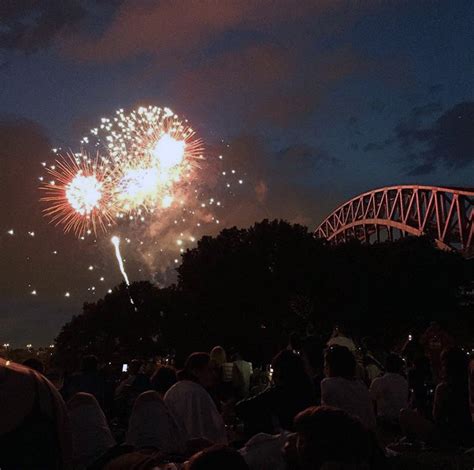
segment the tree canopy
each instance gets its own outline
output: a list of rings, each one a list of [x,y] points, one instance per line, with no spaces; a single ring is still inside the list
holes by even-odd
[[[341,323],[356,336],[374,336],[390,346],[411,328],[422,328],[431,320],[438,320],[448,328],[458,324],[452,318],[468,322],[460,297],[461,288],[472,281],[472,264],[459,255],[438,250],[428,239],[414,237],[373,245],[364,245],[354,241],[339,245],[331,245],[324,241],[315,239],[306,227],[277,220],[265,220],[246,229],[228,228],[215,237],[203,237],[194,248],[183,253],[176,285],[161,290],[146,281],[130,285],[130,293],[137,307],[136,312],[129,301],[126,285],[122,284],[96,303],[84,305],[83,312],[64,326],[56,341],[58,357],[72,358],[83,353],[95,353],[106,360],[116,357],[144,356],[156,354],[173,348],[184,355],[193,350],[206,350],[217,344],[238,349],[255,358],[268,358],[285,343],[289,332],[311,330],[327,335],[334,324]]]

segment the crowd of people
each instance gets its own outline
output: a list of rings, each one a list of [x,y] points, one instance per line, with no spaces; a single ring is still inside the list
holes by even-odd
[[[390,468],[388,452],[391,443],[427,446],[440,449],[468,449],[472,444],[472,422],[469,402],[468,357],[437,324],[433,324],[418,340],[410,336],[399,353],[377,351],[368,338],[357,343],[339,326],[325,342],[313,336],[292,337],[288,346],[274,357],[269,367],[255,368],[236,351],[229,359],[220,345],[208,352],[191,353],[180,371],[167,364],[154,365],[135,359],[125,366],[118,383],[94,356],[83,357],[81,370],[55,385],[45,377],[42,362],[32,359],[21,365],[0,358],[0,402],[2,406],[0,425],[0,469],[190,469],[270,469],[281,470],[377,469]]]

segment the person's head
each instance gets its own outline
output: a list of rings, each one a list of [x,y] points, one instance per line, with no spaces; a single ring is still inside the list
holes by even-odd
[[[203,352],[194,352],[186,360],[182,376],[185,378],[198,382],[205,388],[211,387],[214,383],[215,379],[214,373],[211,367],[211,363],[210,354]]]
[[[402,358],[398,355],[394,353],[390,353],[387,357],[385,363],[385,369],[387,373],[403,374],[405,368],[405,364]]]
[[[133,359],[130,363],[128,369],[129,374],[132,375],[137,375],[140,371],[142,366],[142,362],[136,359]]]
[[[319,470],[325,462],[332,462],[348,464],[362,464],[370,460],[370,442],[368,432],[357,418],[351,416],[342,410],[330,407],[319,406],[306,409],[295,417],[294,425],[297,436],[296,446],[298,459],[302,470]]]
[[[304,362],[307,373],[311,376],[313,376],[322,372],[324,364],[324,349],[322,343],[314,339],[306,342],[303,346],[302,354],[302,358]]]
[[[297,332],[291,332],[289,336],[289,345],[290,349],[294,351],[298,351],[302,349],[302,344],[301,335]]]
[[[152,388],[160,394],[165,395],[168,390],[177,382],[177,378],[176,371],[173,367],[167,366],[160,366],[151,377],[151,384]]]
[[[36,358],[30,358],[25,360],[22,364],[27,367],[34,370],[39,373],[44,374],[44,365],[41,360],[40,360]]]
[[[296,354],[289,350],[283,350],[274,357],[272,361],[273,375],[273,379],[276,385],[285,386],[292,386],[296,387],[304,382],[308,381],[309,379],[305,369],[303,360]]]
[[[468,360],[466,355],[460,348],[452,347],[444,350],[441,354],[441,360],[442,374],[443,378],[446,382],[454,384],[467,385],[468,377]]]
[[[341,377],[350,379],[354,378],[356,370],[356,361],[354,356],[348,348],[337,345],[333,345],[326,349],[324,359],[325,375],[328,377]]]
[[[98,369],[98,360],[96,356],[92,355],[88,355],[83,357],[81,365],[81,370],[83,373],[87,373],[96,372]]]
[[[239,361],[243,360],[243,358],[242,353],[238,350],[233,349],[231,357],[232,361]]]
[[[332,337],[342,336],[346,336],[346,332],[345,328],[343,324],[339,323],[340,324],[336,324],[333,328],[332,335]]]
[[[226,361],[227,363],[227,356],[225,351],[223,347],[219,346],[216,346],[211,350],[210,354],[210,358],[213,363],[218,366],[222,366]]]
[[[236,449],[221,445],[214,445],[194,455],[188,462],[187,470],[250,470],[244,459]]]

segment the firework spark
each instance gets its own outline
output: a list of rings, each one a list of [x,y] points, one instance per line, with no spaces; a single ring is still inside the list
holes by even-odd
[[[48,182],[43,183],[40,187],[46,194],[40,199],[49,205],[43,212],[57,225],[63,225],[66,233],[72,230],[79,237],[92,232],[96,234],[98,230],[106,231],[107,226],[116,222],[113,215],[115,210],[113,197],[111,197],[114,184],[110,167],[98,157],[92,158],[85,154],[69,154],[59,156],[54,165],[47,167],[47,171],[52,179]]]

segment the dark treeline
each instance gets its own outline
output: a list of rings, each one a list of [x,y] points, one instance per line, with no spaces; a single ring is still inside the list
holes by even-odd
[[[285,222],[264,220],[247,229],[224,229],[217,237],[203,237],[196,247],[183,254],[176,284],[161,290],[148,282],[133,283],[129,289],[138,311],[130,304],[126,286],[122,284],[96,303],[84,303],[83,312],[65,325],[56,340],[56,359],[63,367],[74,368],[76,359],[87,353],[93,353],[105,361],[139,356],[148,357],[176,350],[179,359],[194,350],[207,350],[216,344],[237,349],[257,362],[269,359],[286,341],[290,331],[327,336],[336,322],[342,324],[356,337],[371,336],[387,349],[404,341],[408,332],[420,331],[434,319],[461,339],[471,331],[474,323],[468,292],[473,279],[473,265],[459,255],[438,250],[425,238],[408,238],[376,245],[365,245],[355,242],[334,246],[313,237],[306,227]]]

